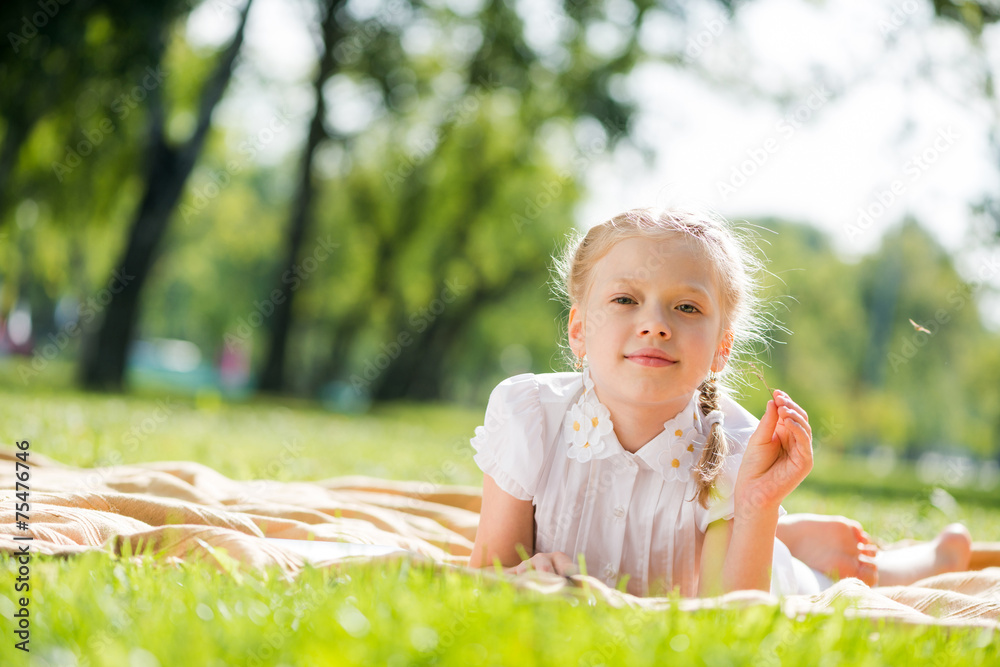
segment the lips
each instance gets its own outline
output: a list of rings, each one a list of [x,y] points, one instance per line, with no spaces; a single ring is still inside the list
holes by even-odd
[[[640,365],[652,367],[662,367],[672,365],[678,362],[676,359],[662,351],[654,348],[643,348],[625,355],[628,360]]]

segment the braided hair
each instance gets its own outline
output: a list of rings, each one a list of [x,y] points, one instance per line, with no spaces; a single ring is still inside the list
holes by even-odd
[[[716,479],[722,471],[724,461],[728,453],[728,443],[723,430],[722,425],[719,421],[714,421],[711,425],[708,437],[698,462],[695,467],[695,473],[698,484],[698,492],[697,499],[702,506],[707,508],[708,500]],[[699,386],[699,399],[698,406],[703,416],[707,416],[712,412],[720,409],[720,399],[718,383],[714,372]]]

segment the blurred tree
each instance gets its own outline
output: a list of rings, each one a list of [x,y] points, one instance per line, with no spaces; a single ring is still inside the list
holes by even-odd
[[[883,387],[872,387],[870,409],[891,399],[903,413],[907,427],[899,445],[911,454],[925,450],[963,447],[981,453],[991,448],[991,443],[970,437],[986,412],[995,412],[997,408],[982,405],[982,398],[965,384],[982,348],[996,343],[996,335],[986,332],[975,303],[979,285],[963,281],[948,253],[913,220],[904,223],[897,232],[886,235],[879,253],[868,258],[861,265],[862,279],[866,284],[866,301],[875,306],[874,294],[882,277],[882,268],[891,256],[896,257],[900,273],[896,305],[889,345],[879,359],[885,379]],[[875,423],[886,421],[883,414],[870,414],[871,432],[876,433]],[[913,326],[909,320],[916,322],[920,329]]]
[[[931,0],[936,14],[943,18],[957,23],[966,29],[971,43],[979,56],[978,71],[974,73],[972,79],[980,88],[982,94],[989,102],[993,113],[991,134],[991,146],[997,167],[1000,169],[1000,98],[998,94],[996,77],[988,50],[983,37],[983,30],[1000,22],[1000,5],[990,0]],[[1000,241],[1000,196],[994,193],[986,196],[979,202],[973,206],[973,212],[989,221],[993,225],[992,234]],[[1000,186],[994,190],[1000,191]]]
[[[79,94],[99,80],[132,80],[141,76],[148,64],[156,61],[156,42],[148,38],[185,9],[185,0],[162,0],[141,5],[120,0],[96,0],[68,3],[13,0],[0,5],[0,20],[8,47],[0,50],[0,86],[5,92],[0,114],[0,185],[0,226],[7,219],[6,208],[10,203],[12,176],[24,145],[36,124],[53,113],[76,113]]]
[[[32,229],[39,220],[54,216],[65,235],[78,233],[83,209],[96,214],[109,205],[109,189],[94,190],[95,178],[82,179],[76,168],[83,162],[121,165],[121,161],[106,159],[116,151],[95,151],[96,146],[121,145],[119,127],[130,109],[97,118],[96,108],[134,81],[149,80],[149,64],[157,62],[156,41],[149,39],[187,9],[184,0],[165,0],[139,5],[119,0],[97,0],[68,3],[17,0],[0,5],[0,23],[4,28],[5,48],[0,49],[0,86],[5,92],[0,107],[0,228],[10,223],[9,206],[21,202],[19,228]],[[31,260],[42,247],[50,260],[61,239],[49,238],[44,246],[32,241],[28,232],[21,239],[21,253],[11,261],[21,266],[7,273],[0,299],[0,316],[4,316],[20,297],[30,303],[35,331],[52,330],[55,282],[54,270],[34,271]],[[68,264],[79,279],[83,261],[77,253]],[[76,280],[70,283],[81,287],[86,281]],[[101,173],[112,175],[114,168]]]
[[[185,141],[175,144],[169,140],[166,128],[166,113],[161,88],[155,85],[149,92],[149,143],[146,148],[145,179],[142,196],[129,231],[126,246],[117,270],[121,272],[123,285],[120,291],[107,307],[100,325],[93,337],[84,348],[80,370],[82,385],[94,389],[121,389],[128,351],[138,316],[141,292],[148,276],[159,246],[210,129],[212,113],[228,85],[236,58],[242,46],[246,21],[253,0],[247,0],[233,38],[220,57],[215,70],[204,85],[193,132]],[[164,33],[170,27],[161,25],[158,32],[146,36],[159,46],[159,63],[164,51]]]
[[[781,298],[790,306],[782,321],[792,332],[787,345],[775,345],[770,354],[769,384],[785,388],[809,409],[818,445],[838,448],[888,446],[902,454],[915,455],[928,450],[957,449],[984,455],[1000,451],[1000,404],[987,378],[1000,373],[997,362],[998,335],[985,329],[974,303],[979,284],[963,282],[950,256],[913,220],[884,236],[880,249],[854,265],[838,260],[827,238],[811,228],[770,221],[763,224],[777,231],[767,248],[771,270],[782,280],[768,290],[772,296]],[[748,409],[763,407],[764,392],[755,387]],[[911,319],[928,332],[914,328]],[[786,337],[779,333],[775,337],[779,343]]]
[[[995,2],[988,0],[930,0],[937,15],[957,22],[967,28],[971,35],[978,38],[986,26],[1000,21],[1000,9]]]
[[[272,299],[274,311],[269,319],[270,342],[266,359],[258,381],[258,388],[263,391],[276,392],[285,389],[285,362],[289,333],[292,323],[292,310],[297,290],[290,289],[289,276],[294,276],[306,233],[310,226],[315,189],[313,164],[315,155],[322,142],[331,136],[325,127],[327,110],[324,88],[336,69],[334,50],[346,34],[340,15],[347,0],[320,0],[319,61],[313,84],[315,104],[300,162],[295,193],[287,226],[287,238],[284,261],[271,294],[280,293],[284,298]]]
[[[428,249],[439,268],[457,260],[468,261],[466,243],[482,208],[491,206],[501,180],[515,176],[534,152],[530,144],[549,120],[563,119],[572,124],[589,119],[595,122],[603,149],[627,135],[632,106],[621,93],[622,78],[640,58],[639,34],[649,2],[630,2],[605,5],[567,1],[535,22],[549,25],[547,41],[529,42],[523,16],[501,0],[490,0],[478,9],[453,10],[436,3],[411,2],[380,5],[382,12],[360,17],[349,6],[333,12],[340,29],[328,32],[336,42],[327,43],[316,84],[320,86],[334,69],[328,54],[338,55],[340,84],[348,88],[379,91],[376,113],[385,114],[399,127],[391,133],[404,142],[407,132],[431,129],[434,136],[416,159],[399,156],[404,174],[384,173],[381,196],[399,199],[400,224],[386,226],[392,233],[376,236],[374,295],[403,307],[401,280],[410,279],[396,266],[412,251],[410,246],[436,226],[442,230],[438,247]],[[436,316],[413,344],[402,347],[370,386],[374,398],[436,398],[440,392],[440,370],[460,328],[476,314],[468,305],[463,315]],[[457,172],[444,181],[428,181],[446,159],[465,105],[476,108],[493,99],[513,101],[518,126],[509,163],[492,162],[489,173],[478,169],[483,147],[493,144],[493,128],[475,125],[478,135],[458,169],[475,178],[466,197],[453,187]],[[291,299],[281,305],[282,317],[271,317],[271,342],[260,386],[270,391],[286,385],[285,363],[291,307]],[[352,313],[348,322],[335,325],[329,372],[337,374],[363,319]],[[277,274],[282,277],[297,266],[302,239],[308,235],[308,210],[297,205],[289,231],[289,256]],[[353,155],[359,144],[354,137],[319,132],[318,115],[314,117],[301,174],[306,178],[309,160],[322,147],[312,142],[331,139]],[[464,209],[451,219],[459,222],[451,229],[430,205],[438,202],[432,190],[443,187]],[[545,281],[545,259],[534,256],[529,265],[513,268],[511,275],[530,282]],[[516,288],[516,283],[480,288],[468,302],[486,305]],[[569,193],[577,164],[553,181]],[[408,313],[399,309],[394,330],[400,332]],[[414,48],[412,44],[431,38],[437,49]],[[523,215],[506,231],[533,221]],[[548,195],[537,188],[524,201]],[[599,28],[607,39],[603,44],[593,38]],[[311,187],[300,179],[300,196]]]
[[[371,223],[356,234],[342,225],[334,226],[335,235],[353,248],[365,248],[338,272],[337,283],[345,293],[337,307],[345,315],[332,320],[367,324],[354,333],[340,329],[337,337],[351,354],[337,346],[326,376],[349,380],[356,391],[383,398],[440,396],[446,379],[460,375],[480,379],[496,357],[490,353],[496,340],[468,339],[465,332],[477,329],[477,321],[522,287],[528,287],[543,308],[523,310],[504,326],[510,339],[524,338],[518,317],[526,328],[536,315],[551,321],[559,309],[551,307],[545,287],[549,256],[570,228],[578,190],[568,173],[557,168],[545,151],[522,126],[513,92],[500,91],[477,99],[439,138],[429,159],[416,161],[394,142],[391,135],[371,146],[368,157],[356,160],[343,185],[331,190],[332,209],[348,220],[365,219]],[[466,366],[455,363],[468,346]],[[548,349],[556,342],[555,331],[548,331]],[[393,184],[386,197],[387,180]],[[384,152],[373,149],[384,144]]]

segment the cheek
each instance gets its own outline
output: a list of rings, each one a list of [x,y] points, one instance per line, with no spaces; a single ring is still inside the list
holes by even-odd
[[[585,327],[587,336],[598,336],[607,327],[609,320],[608,315],[605,311],[598,309],[589,310],[585,322]]]

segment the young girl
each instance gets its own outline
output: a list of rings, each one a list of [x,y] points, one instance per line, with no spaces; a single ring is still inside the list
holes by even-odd
[[[581,562],[588,573],[614,586],[624,578],[629,592],[643,596],[677,590],[684,596],[713,595],[743,588],[787,593],[816,591],[830,582],[793,557],[775,536],[783,499],[805,478],[812,466],[812,438],[807,413],[782,391],[775,391],[760,422],[724,394],[721,383],[731,360],[760,338],[755,259],[721,221],[683,211],[632,210],[591,229],[561,266],[569,303],[568,340],[582,372],[516,376],[501,383],[491,394],[484,425],[471,440],[484,475],[482,514],[470,566],[529,567],[571,574]]]

